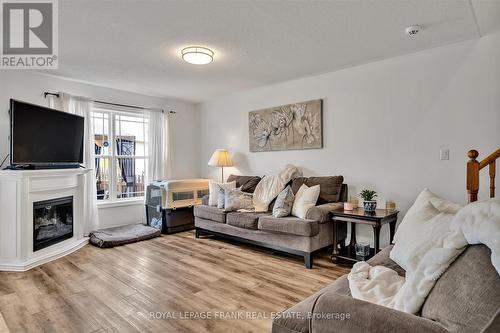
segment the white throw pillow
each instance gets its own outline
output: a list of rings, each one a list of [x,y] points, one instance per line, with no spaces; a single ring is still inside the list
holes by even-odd
[[[227,189],[232,189],[236,188],[236,181],[225,183],[218,182],[211,180],[209,180],[209,206],[217,206],[218,204],[219,190],[220,188]]]
[[[404,217],[397,230],[394,239],[395,244],[390,253],[390,258],[405,270],[413,269],[415,264],[419,262],[421,252],[424,246],[427,246],[428,242],[438,238],[443,235],[449,230],[449,226],[452,219],[462,206],[439,197],[426,188],[419,195]]]
[[[316,185],[311,187],[306,186],[308,185],[303,184],[299,189],[295,195],[295,198],[292,209],[292,215],[301,218],[305,219],[308,210],[316,205],[320,192],[320,185]]]

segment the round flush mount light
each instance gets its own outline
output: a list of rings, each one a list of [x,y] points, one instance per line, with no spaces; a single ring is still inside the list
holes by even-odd
[[[405,31],[409,36],[413,36],[417,34],[418,34],[422,27],[419,25],[413,25],[408,27],[407,27]]]
[[[181,50],[182,57],[185,62],[192,64],[199,65],[203,65],[211,63],[213,61],[214,53],[213,51],[207,48],[198,46],[190,46]]]

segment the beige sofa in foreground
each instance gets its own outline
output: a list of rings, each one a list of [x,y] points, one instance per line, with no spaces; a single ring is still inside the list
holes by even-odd
[[[483,245],[474,245],[468,247],[439,279],[425,301],[419,315],[410,314],[352,298],[350,294],[347,277],[343,276],[321,290],[285,311],[278,317],[273,320],[272,333],[307,333],[346,332],[355,333],[378,332],[406,332],[429,333],[461,332],[465,333],[478,332],[491,333],[500,331],[500,277],[491,263],[489,248]],[[390,245],[368,261],[371,266],[382,265],[395,270],[401,275],[405,274],[404,270],[389,258]]]

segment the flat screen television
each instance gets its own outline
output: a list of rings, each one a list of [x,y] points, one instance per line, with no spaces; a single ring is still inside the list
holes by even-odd
[[[12,167],[49,168],[59,168],[78,167],[83,161],[84,117],[12,99],[10,103],[11,135],[10,158]]]

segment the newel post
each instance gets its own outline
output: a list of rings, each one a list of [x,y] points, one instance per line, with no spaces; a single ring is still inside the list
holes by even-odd
[[[470,159],[467,163],[467,177],[466,184],[468,195],[468,199],[469,203],[472,202],[477,201],[477,198],[479,186],[479,163],[476,159],[479,154],[477,150],[471,150],[468,152],[468,156]]]
[[[496,166],[496,162],[494,159],[489,165],[490,186],[490,198],[494,198],[495,196],[495,184]]]

